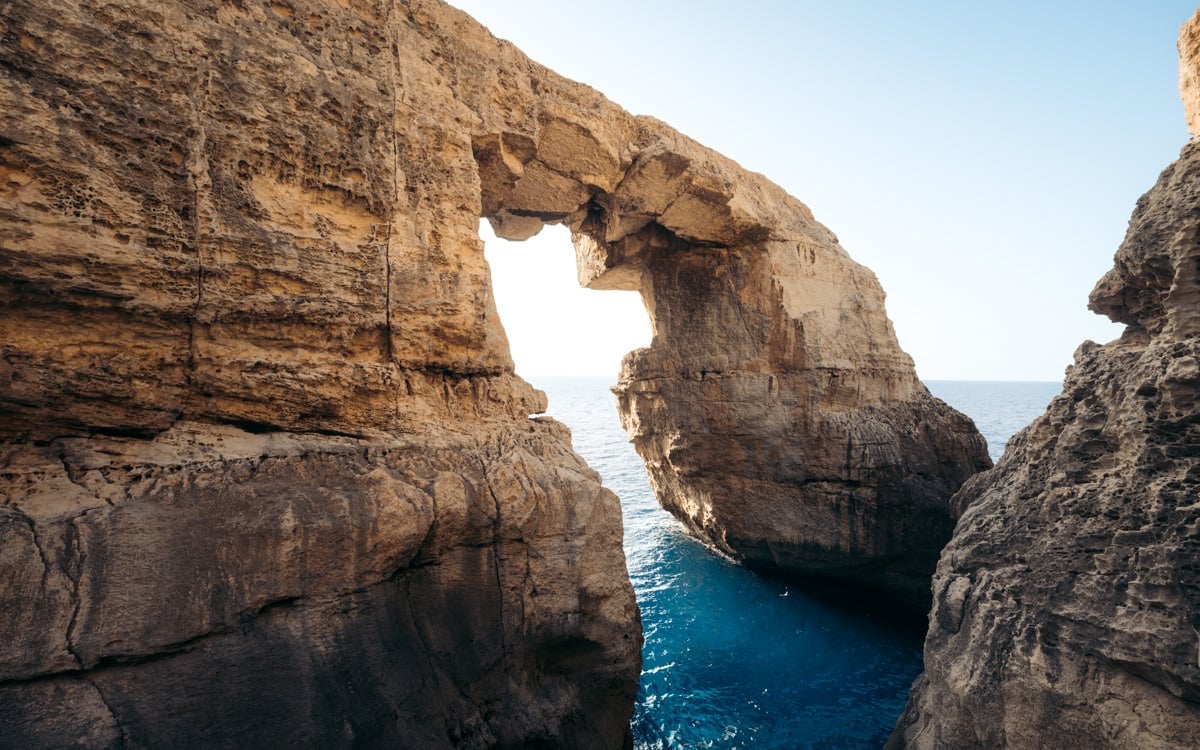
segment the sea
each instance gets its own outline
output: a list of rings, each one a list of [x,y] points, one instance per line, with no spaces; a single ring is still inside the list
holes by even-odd
[[[624,551],[643,621],[645,637],[642,674],[632,724],[636,748],[811,748],[816,749],[879,748],[885,743],[905,703],[908,688],[921,671],[924,619],[903,615],[885,603],[836,586],[819,586],[759,575],[728,561],[686,534],[676,520],[657,505],[640,459],[622,431],[608,378],[535,377],[528,380],[549,394],[549,414],[572,428],[574,449],[601,475],[604,484],[620,497],[624,519]],[[1055,382],[926,381],[932,393],[972,418],[987,440],[993,461],[999,458],[1009,438],[1043,412],[1062,386]]]

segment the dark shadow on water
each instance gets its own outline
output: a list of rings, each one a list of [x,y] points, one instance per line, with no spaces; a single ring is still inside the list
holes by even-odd
[[[841,613],[866,620],[900,633],[924,637],[928,624],[928,612],[920,609],[885,590],[867,583],[847,579],[796,575],[751,568],[755,574],[767,580],[787,585],[791,589]]]

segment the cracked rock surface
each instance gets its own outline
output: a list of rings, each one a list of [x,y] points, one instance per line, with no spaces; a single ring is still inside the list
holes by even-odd
[[[530,415],[545,410],[545,397],[514,375],[478,237],[481,187],[473,140],[481,119],[456,94],[450,58],[485,54],[451,50],[435,29],[444,19],[472,30],[469,40],[491,55],[503,47],[463,15],[437,3],[346,2],[0,2],[0,745],[27,747],[391,746],[396,747],[617,747],[626,736],[640,668],[640,621],[623,559],[619,502],[572,450],[565,427]]]
[[[1195,136],[1136,206],[1113,268],[1092,291],[1090,306],[1127,327],[1120,339],[1102,346],[1086,341],[1078,350],[1062,389],[1045,414],[1013,439],[996,468],[970,479],[954,500],[964,511],[934,575],[934,603],[925,645],[925,665],[888,747],[898,748],[997,747],[1191,748],[1200,747],[1200,670],[1197,634],[1200,617],[1200,143]],[[1192,53],[1199,16],[1184,27],[1180,45],[1186,68],[1195,76],[1197,59]]]
[[[510,745],[567,738],[582,745],[619,745],[632,698],[639,636],[627,580],[612,570],[622,537],[617,500],[570,449],[565,429],[550,420],[495,431],[486,437],[443,435],[381,441],[279,432],[257,435],[231,427],[182,422],[151,440],[112,437],[60,438],[44,446],[6,446],[0,493],[0,558],[5,584],[0,597],[0,720],[6,743],[29,748],[64,744],[158,746],[398,743],[409,746]]]
[[[267,2],[0,2],[0,597],[0,722],[25,744],[219,745],[260,740],[316,745],[613,747],[625,739],[639,671],[641,632],[621,549],[619,505],[575,455],[561,425],[528,417],[546,410],[545,397],[514,374],[477,231],[482,216],[505,238],[528,238],[548,222],[570,227],[583,285],[640,290],[655,327],[654,345],[627,358],[618,388],[623,419],[663,504],[709,541],[752,565],[862,579],[922,601],[930,569],[953,524],[949,495],[988,459],[971,422],[928,395],[894,337],[875,276],[854,262],[804,205],[773,184],[649,117],[634,117],[588,87],[560,78],[438,0],[274,0]]]

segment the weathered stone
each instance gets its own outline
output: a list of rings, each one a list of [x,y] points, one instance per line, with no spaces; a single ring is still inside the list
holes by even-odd
[[[528,417],[545,409],[545,397],[514,375],[476,228],[484,216],[506,237],[530,237],[543,223],[565,223],[575,235],[581,279],[593,287],[640,289],[655,324],[655,346],[629,358],[620,386],[624,417],[664,502],[722,547],[758,565],[863,577],[911,592],[951,527],[945,498],[987,458],[971,423],[928,396],[894,339],[874,276],[851,261],[806,207],[769,182],[650,118],[631,116],[590,88],[560,78],[437,0],[281,0],[265,3],[46,0],[5,6],[0,22],[0,578],[3,582],[0,724],[23,744],[190,744],[613,746],[624,738],[637,680],[640,642],[636,608],[622,559],[618,504],[570,450],[566,430]]]
[[[5,582],[0,599],[0,722],[7,736],[55,746],[79,732],[115,727],[129,746],[371,743],[425,747],[567,741],[596,746],[619,745],[636,685],[637,616],[625,577],[614,575],[612,557],[622,542],[618,501],[570,449],[562,426],[542,420],[476,437],[424,434],[417,439],[381,441],[279,432],[257,435],[233,428],[181,422],[152,440],[100,437],[59,439],[46,446],[9,447],[0,490]],[[52,708],[44,704],[47,692],[81,696]]]
[[[1182,26],[1178,43],[1178,49],[1180,57],[1180,68],[1179,87],[1189,132],[1194,136],[1200,134],[1200,18],[1194,17]]]
[[[964,511],[934,576],[934,604],[925,646],[925,673],[913,687],[907,708],[891,740],[890,747],[1031,747],[1194,748],[1200,745],[1200,676],[1196,634],[1200,616],[1200,305],[1196,291],[1200,276],[1200,142],[1193,140],[1137,205],[1112,269],[1091,295],[1091,307],[1128,326],[1120,339],[1102,346],[1087,341],[1077,351],[1061,392],[1043,415],[1011,441],[997,468],[970,479],[954,500]],[[1185,27],[1181,50],[1191,43],[1200,15]],[[1192,71],[1198,60],[1185,54]]]
[[[641,661],[638,616],[622,555],[619,503],[570,449],[569,432],[550,420],[530,421],[546,398],[514,375],[477,232],[482,189],[475,147],[491,132],[456,92],[455,78],[480,72],[448,68],[449,60],[503,54],[528,82],[530,63],[461,14],[437,3],[339,2],[224,3],[203,1],[7,4],[0,18],[0,631],[0,745],[154,746],[619,746],[627,731]],[[575,145],[570,128],[552,126],[546,160],[559,170]],[[519,177],[533,141],[512,137],[497,154]],[[611,154],[577,163],[576,176],[603,183]],[[447,32],[480,49],[452,49],[437,31],[440,22],[471,33]]]
[[[831,240],[771,241],[737,248],[696,248],[652,254],[646,263],[647,298],[653,300],[656,335],[652,347],[626,357],[617,390],[625,426],[645,460],[660,501],[703,538],[749,565],[789,572],[856,578],[877,584],[922,607],[928,604],[928,577],[954,525],[948,500],[966,477],[989,464],[982,439],[970,421],[929,395],[896,342],[883,311],[882,294],[871,273],[849,261]]]
[[[652,346],[627,357],[616,389],[625,429],[645,461],[658,499],[693,531],[728,554],[764,569],[865,579],[926,607],[929,575],[955,523],[948,500],[968,476],[991,465],[983,441],[971,421],[928,394],[898,343],[884,309],[882,291],[872,272],[854,262],[806,207],[769,181],[649,117],[631,117],[594,92],[538,70],[514,73],[506,46],[476,75],[459,73],[457,92],[484,121],[473,142],[483,188],[482,210],[502,236],[526,237],[538,229],[529,219],[566,223],[572,232],[581,284],[594,288],[640,291],[655,331]],[[437,26],[458,61],[479,59],[469,29]],[[529,113],[523,121],[510,118],[512,111]]]

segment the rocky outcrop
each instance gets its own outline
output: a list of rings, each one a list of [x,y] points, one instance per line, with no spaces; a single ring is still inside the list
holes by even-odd
[[[877,282],[796,199],[653,119],[631,116],[590,88],[559,78],[437,0],[275,0],[265,3],[50,0],[5,6],[0,18],[0,563],[0,723],[18,745],[380,744],[406,746],[613,746],[624,738],[638,674],[640,633],[621,550],[618,502],[570,450],[568,433],[551,421],[528,419],[546,400],[514,374],[476,229],[482,215],[506,238],[528,237],[549,222],[571,227],[583,284],[641,290],[654,321],[654,345],[628,359],[619,389],[625,421],[664,503],[722,548],[760,566],[862,577],[909,591],[950,531],[946,497],[986,460],[982,441],[967,420],[928,396],[890,331]]]
[[[968,476],[991,465],[983,440],[970,420],[929,395],[898,343],[884,310],[882,290],[871,271],[855,263],[807,207],[759,174],[754,174],[649,117],[632,117],[596,93],[529,64],[504,44],[482,59],[475,26],[429,15],[427,10],[413,13],[416,25],[439,33],[458,96],[483,118],[471,145],[479,162],[483,213],[500,237],[519,240],[534,235],[546,223],[564,223],[572,232],[580,283],[589,288],[639,291],[651,319],[653,345],[626,357],[616,390],[625,430],[645,461],[657,498],[695,533],[730,555],[760,568],[866,579],[927,607],[929,574],[954,525],[948,499]]]
[[[1200,19],[1193,17],[1181,29],[1178,44],[1180,73],[1179,78],[1179,88],[1189,132],[1194,136],[1200,133]]]
[[[624,425],[644,459],[658,499],[695,533],[733,557],[755,567],[784,572],[858,579],[885,589],[920,608],[928,607],[928,579],[954,524],[948,500],[968,476],[990,466],[984,442],[970,420],[931,396],[916,377],[911,360],[899,349],[883,308],[883,295],[872,273],[850,261],[829,233],[809,220],[738,240],[734,247],[686,247],[647,258],[644,293],[655,314],[654,345],[626,357],[617,389]]]
[[[606,101],[538,71],[528,78],[506,76],[497,89],[471,94],[473,101],[502,101],[507,111],[530,112],[526,123],[497,122],[495,131],[474,139],[483,185],[483,211],[501,237],[524,240],[547,222],[564,222],[572,231],[580,283],[590,288],[640,291],[651,319],[653,343],[625,358],[616,391],[624,426],[646,465],[657,498],[696,534],[729,555],[754,566],[787,572],[857,578],[883,587],[923,607],[928,605],[928,578],[955,523],[948,500],[967,477],[991,465],[983,440],[970,420],[929,395],[898,343],[884,309],[882,290],[871,271],[853,262],[832,233],[814,219],[808,208],[774,184],[647,117],[630,117]]]
[[[626,356],[616,390],[624,427],[644,460],[658,500],[696,534],[733,557],[755,567],[785,572],[853,578],[875,584],[923,607],[928,605],[928,578],[954,524],[948,500],[967,477],[991,465],[983,440],[970,420],[933,397],[917,379],[911,359],[899,348],[874,274],[854,262],[807,208],[758,175],[749,175],[680,138],[657,135],[658,141],[641,147],[614,190],[594,197],[575,234],[581,281],[592,288],[636,289],[642,293],[654,330],[652,346]]]
[[[1012,440],[997,468],[971,479],[954,499],[964,512],[934,576],[934,602],[925,648],[925,672],[914,687],[890,747],[1043,747],[1064,741],[1078,747],[1189,748],[1200,746],[1200,668],[1197,661],[1197,629],[1200,625],[1200,367],[1200,143],[1193,139],[1136,208],[1112,269],[1091,292],[1091,308],[1127,326],[1122,338],[1102,346],[1089,342],[1079,347],[1060,394],[1041,417]],[[1181,50],[1187,50],[1198,20],[1185,27]],[[1197,60],[1184,51],[1193,73]]]
[[[377,744],[412,747],[523,745],[541,742],[603,747],[621,744],[637,679],[638,621],[620,561],[621,527],[617,500],[569,448],[569,435],[552,421],[489,431],[481,437],[433,433],[379,440],[282,432],[251,434],[237,428],[181,421],[153,439],[65,436],[43,446],[6,446],[0,493],[0,558],[5,584],[0,595],[0,721],[6,746],[331,746]]]
[[[462,76],[477,76],[480,90],[504,92],[497,75],[513,65],[528,89],[532,64],[455,11],[436,3],[346,2],[49,2],[6,4],[0,16],[0,732],[3,746],[545,746],[617,747],[626,736],[639,672],[641,633],[622,554],[619,502],[571,450],[568,432],[550,420],[527,418],[545,408],[545,398],[514,375],[478,237],[481,185],[472,135],[488,133],[481,120],[517,116],[499,101],[461,98]]]

